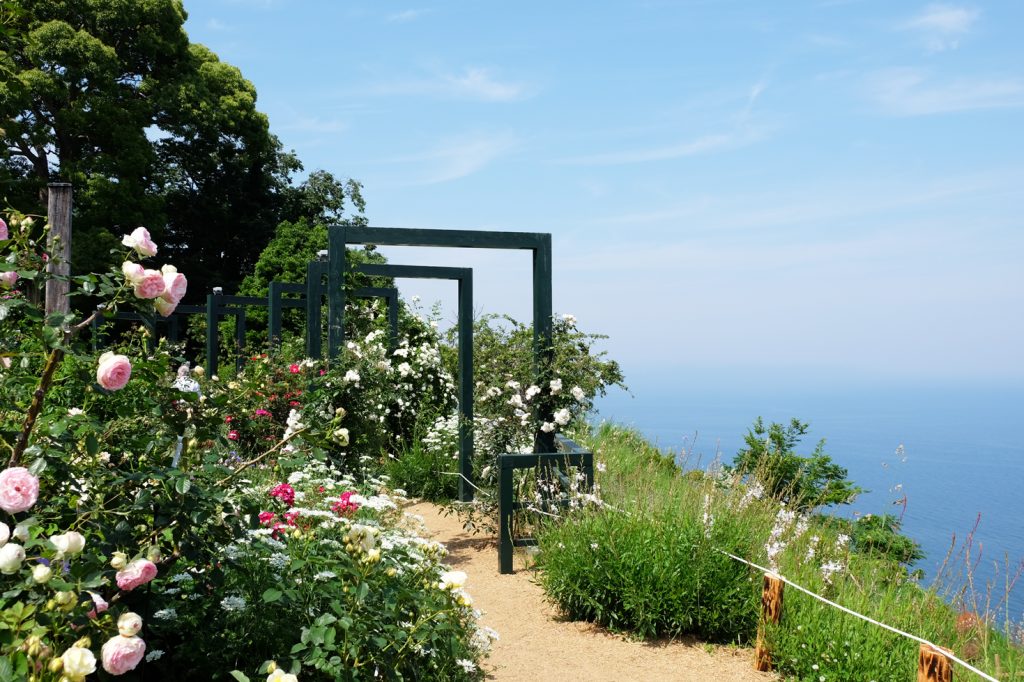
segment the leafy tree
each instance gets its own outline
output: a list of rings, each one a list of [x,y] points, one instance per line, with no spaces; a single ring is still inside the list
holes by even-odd
[[[745,437],[746,446],[737,453],[731,469],[739,474],[751,477],[763,486],[766,494],[796,509],[810,509],[815,507],[850,503],[862,490],[846,478],[847,470],[833,462],[830,456],[824,453],[825,439],[820,440],[810,456],[799,456],[794,450],[808,430],[808,425],[795,418],[787,425],[773,423],[766,427],[759,416]]]
[[[189,274],[191,298],[200,298],[215,284],[232,291],[258,258],[281,219],[331,219],[341,213],[346,193],[357,208],[363,207],[356,182],[343,185],[326,172],[314,172],[301,187],[292,187],[289,178],[303,166],[270,132],[267,117],[256,109],[256,90],[237,68],[222,61],[205,46],[190,43],[184,29],[186,14],[180,0],[0,0],[0,26],[7,34],[0,48],[0,194],[11,203],[44,207],[47,181],[70,181],[75,187],[73,262],[78,271],[94,270],[124,233],[142,223],[150,228],[166,256]]]

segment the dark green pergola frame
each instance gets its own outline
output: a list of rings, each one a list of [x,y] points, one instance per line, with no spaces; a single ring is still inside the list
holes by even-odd
[[[473,271],[469,268],[403,265],[393,264],[360,264],[354,269],[361,274],[402,279],[441,279],[458,281],[458,377],[460,474],[459,499],[467,502],[473,500],[473,478],[472,463],[474,446],[472,433],[473,417]],[[319,305],[313,304],[307,311],[307,321],[315,320],[315,327],[307,328],[307,344],[314,335],[319,343],[320,329]],[[317,278],[330,273],[329,261],[319,261],[311,264],[307,272]],[[329,283],[328,288],[328,300],[330,305],[333,289]],[[318,279],[307,281],[311,291]],[[312,301],[319,302],[319,294]]]
[[[271,282],[268,295],[269,317],[268,328],[270,345],[274,348],[280,341],[282,326],[282,316],[284,308],[303,308],[309,316],[310,307],[305,300],[309,290],[308,283],[289,283]],[[388,307],[389,341],[391,350],[397,347],[399,335],[398,322],[399,301],[397,288],[391,287],[360,287],[353,292],[356,298],[384,298]],[[283,299],[283,293],[297,293],[303,295],[299,298]],[[317,307],[316,329],[320,328],[319,307]],[[326,292],[326,286],[321,286],[317,299]],[[309,357],[320,357],[319,346],[317,354]],[[307,335],[311,326],[307,324]],[[307,340],[307,353],[310,345]]]
[[[330,258],[328,295],[329,309],[328,352],[330,357],[336,357],[344,343],[344,318],[345,296],[343,285],[347,264],[346,249],[348,245],[366,245],[527,250],[532,252],[533,284],[534,368],[537,386],[545,386],[549,380],[552,351],[552,259],[551,235],[547,233],[503,232],[464,230],[390,228],[337,225],[329,227],[329,254],[341,254],[341,258]],[[539,429],[539,421],[553,421],[551,401],[544,399],[537,406],[534,452],[549,453],[555,452],[554,436]]]

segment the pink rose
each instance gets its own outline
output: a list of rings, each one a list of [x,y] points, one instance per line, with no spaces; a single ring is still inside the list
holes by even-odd
[[[122,240],[122,244],[135,250],[141,256],[155,256],[157,252],[157,247],[152,240],[149,231],[144,227],[138,227],[129,235],[125,235]]]
[[[154,299],[154,307],[159,314],[164,317],[169,317],[175,310],[178,304],[177,302],[172,302],[161,297]]]
[[[19,274],[15,271],[0,272],[0,287],[9,289],[13,287],[19,278]]]
[[[165,289],[165,284],[163,276],[159,271],[146,269],[142,279],[134,283],[134,293],[137,298],[146,299],[154,299],[162,295]]]
[[[39,485],[39,479],[23,467],[12,467],[0,472],[0,508],[9,514],[13,514],[25,511],[32,507],[38,499]]]
[[[6,240],[9,238],[9,234],[8,227],[5,221],[0,217],[0,240]]]
[[[142,281],[145,276],[145,269],[142,265],[129,261],[125,261],[122,265],[122,272],[127,282],[133,285],[135,285]]]
[[[105,389],[113,391],[123,388],[127,383],[131,374],[131,364],[127,356],[106,352],[100,357],[96,375],[97,382]]]
[[[112,675],[118,676],[135,669],[145,655],[146,645],[144,641],[137,636],[126,637],[121,635],[117,635],[108,640],[101,648],[101,656],[102,666],[105,671]]]
[[[126,591],[130,591],[139,586],[149,582],[157,575],[157,568],[154,563],[146,559],[135,559],[128,564],[123,570],[117,572],[115,576],[116,582],[119,588]]]
[[[175,267],[171,265],[164,265],[161,270],[165,286],[164,292],[160,296],[167,301],[175,304],[179,303],[186,293],[187,287],[187,280],[183,274],[179,273]]]
[[[86,616],[90,619],[95,619],[99,614],[108,610],[109,605],[107,601],[103,599],[101,595],[90,591],[89,594],[94,604],[94,608],[87,612]]]
[[[291,364],[289,367],[289,372],[295,374],[300,373],[301,369],[299,365],[297,364]]]

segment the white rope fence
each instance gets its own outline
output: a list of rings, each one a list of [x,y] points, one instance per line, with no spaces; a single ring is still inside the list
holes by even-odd
[[[976,668],[948,651],[925,639],[903,631],[859,613],[819,595],[776,572],[720,549],[714,548],[718,552],[734,560],[750,566],[774,577],[802,592],[826,604],[865,621],[929,647],[941,655],[952,660],[990,682],[1000,682],[999,680]]]

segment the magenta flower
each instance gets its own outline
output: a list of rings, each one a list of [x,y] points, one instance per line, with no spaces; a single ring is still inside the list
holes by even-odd
[[[287,483],[281,483],[274,487],[270,492],[270,496],[277,498],[290,507],[294,504],[295,492],[291,485]]]

